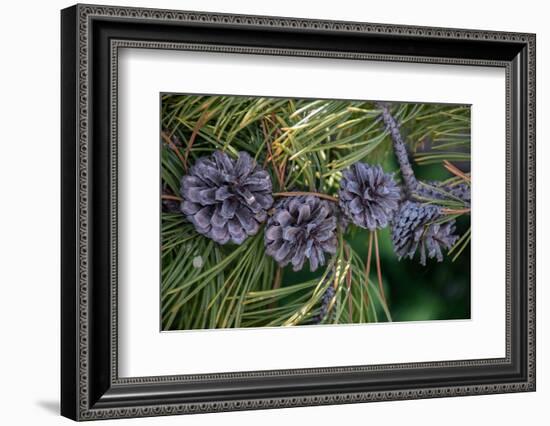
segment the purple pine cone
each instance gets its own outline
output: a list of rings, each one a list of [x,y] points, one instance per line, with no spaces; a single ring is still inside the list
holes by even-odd
[[[342,211],[355,225],[373,231],[377,229],[386,227],[397,209],[401,196],[401,192],[392,175],[383,171],[380,165],[375,166],[357,162],[344,171],[340,184],[339,197],[339,204]]]
[[[255,235],[267,217],[267,210],[273,205],[272,190],[272,184],[269,174],[257,165],[250,155],[245,152],[239,152],[237,160],[233,160],[224,152],[216,151],[212,156],[200,158],[190,170],[188,175],[182,177],[181,184],[181,195],[183,199],[181,210],[186,217],[195,227],[198,232],[221,244],[231,241],[236,244],[240,244],[249,236]]]
[[[412,259],[420,245],[420,262],[424,267],[426,264],[426,255],[430,258],[436,258],[439,262],[443,261],[443,256],[441,248],[450,249],[456,241],[458,237],[453,234],[455,227],[455,221],[453,220],[441,224],[432,222],[442,216],[441,207],[433,205],[419,203],[412,201],[406,201],[401,206],[394,218],[392,225],[392,240],[395,252],[399,258],[408,257]]]
[[[337,240],[335,232],[337,224],[333,206],[327,201],[311,195],[303,196],[282,198],[275,206],[275,212],[268,220],[265,232],[266,253],[271,256],[283,267],[291,263],[295,272],[302,269],[305,260],[309,258],[310,270],[315,271],[319,265],[325,265],[325,253],[335,254],[337,245]]]

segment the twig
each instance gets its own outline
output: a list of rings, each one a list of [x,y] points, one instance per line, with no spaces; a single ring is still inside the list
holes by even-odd
[[[277,289],[280,288],[282,275],[282,268],[278,266],[275,273],[274,281],[273,285],[273,289]]]
[[[189,140],[185,151],[184,160],[184,167],[187,171],[187,161],[188,157],[197,135],[201,127],[205,124],[209,117],[209,113],[205,110],[201,115],[198,121],[196,122]]]
[[[263,165],[264,169],[266,167],[268,162],[273,158],[271,149],[271,145],[269,139],[267,131],[265,124],[265,118],[261,120],[261,126],[265,141],[266,141],[266,146],[268,153]]]
[[[458,177],[462,178],[464,180],[469,183],[471,182],[471,178],[451,163],[447,160],[443,160],[444,167],[451,173]]]
[[[291,197],[293,196],[308,195],[317,196],[315,197],[326,199],[333,202],[338,202],[338,198],[326,194],[314,192],[302,191],[293,191],[289,192],[278,192],[271,194],[274,196]]]
[[[281,187],[284,188],[285,186],[285,180],[286,168],[288,157],[284,157],[284,158],[279,167],[280,167],[280,172],[282,184]]]
[[[348,295],[348,306],[350,323],[354,322],[353,321],[353,307],[351,289],[351,281],[352,283],[351,276],[351,269],[348,265],[348,270],[346,273],[346,280]],[[350,262],[350,258],[349,247],[344,242],[344,251],[346,258],[347,261]]]
[[[365,273],[366,279],[366,286],[368,289],[368,284],[370,272],[370,268],[372,255],[373,237],[373,233],[371,231],[369,234],[369,241],[367,258],[366,265]],[[368,297],[368,293],[369,292],[365,291],[365,303],[368,309],[369,300]]]
[[[386,304],[386,300],[383,286],[381,268],[379,250],[377,231],[376,230],[372,233],[374,233],[375,251],[376,261],[378,280],[379,288],[381,297],[384,303],[385,304]]]
[[[471,212],[471,208],[457,209],[448,208],[444,208],[441,210],[443,214],[447,215],[460,214],[466,214]]]
[[[182,198],[174,195],[168,195],[165,194],[161,195],[161,198],[167,200],[182,201]]]
[[[268,154],[264,163],[264,169],[269,161],[271,161],[275,175],[279,184],[279,188],[283,188],[283,180],[278,166],[277,165],[272,151],[271,144],[265,123],[265,118],[261,121],[261,125],[265,140],[266,140],[266,146]]]
[[[182,155],[180,151],[168,135],[163,131],[162,130],[161,135],[162,139],[165,141],[176,154],[181,162],[185,170],[187,171],[187,167],[185,158]]]
[[[284,188],[286,169],[287,162],[288,158],[288,156],[284,157],[283,161],[280,163],[278,172],[282,183],[281,188]],[[281,129],[277,126],[276,114],[273,111],[271,114],[271,120],[275,128],[274,132],[277,137],[280,137],[282,133]],[[279,151],[283,151],[279,148],[278,152]],[[279,153],[276,154],[279,155]]]
[[[282,279],[282,268],[278,266],[277,267],[275,272],[275,276],[274,276],[272,289],[275,290],[279,288],[280,288]],[[276,302],[275,300],[270,304],[270,308],[275,308],[276,306]]]

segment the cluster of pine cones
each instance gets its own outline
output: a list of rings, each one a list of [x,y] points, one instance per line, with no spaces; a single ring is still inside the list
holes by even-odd
[[[181,195],[183,199],[179,209],[201,234],[220,244],[232,243],[241,244],[249,237],[258,233],[262,223],[266,222],[264,237],[266,252],[282,267],[291,264],[295,271],[301,270],[308,259],[311,272],[325,264],[327,256],[335,253],[337,248],[336,228],[349,222],[371,231],[391,226],[394,249],[399,258],[406,257],[412,258],[419,248],[422,265],[426,264],[426,257],[435,258],[440,262],[443,258],[441,248],[449,249],[456,241],[454,220],[440,224],[432,223],[442,215],[441,207],[430,204],[424,204],[406,199],[391,174],[384,172],[380,165],[356,163],[342,173],[337,203],[312,195],[300,195],[285,197],[274,203],[271,178],[267,171],[257,165],[254,159],[245,152],[238,153],[237,159],[233,159],[224,152],[216,151],[210,156],[198,159],[181,181]]]

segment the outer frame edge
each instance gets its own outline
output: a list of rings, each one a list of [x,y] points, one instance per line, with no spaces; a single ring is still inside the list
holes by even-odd
[[[534,53],[535,35],[527,33],[503,33],[491,31],[447,29],[393,25],[352,23],[303,19],[264,17],[194,12],[160,11],[153,9],[141,9],[79,5],[76,8],[80,26],[78,36],[78,52],[80,72],[79,105],[78,119],[80,128],[78,162],[84,168],[79,168],[79,225],[86,221],[85,215],[87,205],[85,192],[82,192],[82,185],[86,186],[87,148],[86,132],[87,120],[86,114],[87,94],[82,84],[86,85],[87,75],[87,51],[88,47],[87,30],[85,23],[89,15],[116,16],[127,16],[127,12],[136,13],[144,19],[215,19],[226,17],[234,24],[253,25],[268,25],[264,20],[270,20],[282,28],[301,24],[306,28],[315,28],[314,25],[332,25],[325,29],[332,31],[377,31],[390,35],[395,28],[405,29],[415,36],[430,37],[429,31],[445,30],[449,33],[438,35],[447,38],[463,38],[504,40],[528,44],[528,109],[529,117],[528,121],[529,159],[527,165],[530,180],[527,186],[529,210],[528,218],[529,226],[529,243],[527,259],[529,295],[529,309],[534,311],[535,298],[534,289],[534,256],[535,252],[534,239],[535,214],[534,209],[534,153],[535,133],[534,126],[535,100]],[[445,389],[403,390],[404,391],[379,392],[375,395],[357,394],[328,395],[321,398],[316,397],[283,398],[249,401],[218,402],[196,406],[178,404],[136,408],[123,408],[100,410],[87,407],[86,385],[82,380],[86,378],[85,349],[82,342],[82,334],[87,328],[87,313],[85,309],[76,318],[79,324],[79,346],[78,355],[80,360],[79,381],[75,387],[79,395],[76,418],[86,420],[119,417],[132,417],[199,412],[206,412],[347,403],[396,399],[428,398],[442,396],[453,396],[524,391],[535,391],[535,378],[533,373],[525,382],[470,387],[463,389],[459,386]],[[80,257],[79,266],[81,290],[79,294],[80,306],[85,308],[87,283],[86,268],[82,261],[86,262],[87,229],[85,225],[78,244]],[[534,332],[534,312],[529,317],[529,350],[535,352]],[[533,361],[528,370],[534,373],[534,353],[529,353],[529,359]],[[251,23],[237,21],[241,19],[252,19]],[[81,32],[83,22],[85,33]]]
[[[78,287],[76,278],[77,256],[75,236],[77,223],[76,214],[76,196],[77,192],[76,165],[76,111],[75,107],[77,80],[76,68],[77,54],[77,6],[72,6],[61,11],[61,146],[60,152],[62,169],[61,174],[61,242],[62,246],[61,257],[61,362],[61,398],[60,411],[63,416],[76,420],[79,415],[77,405],[77,391],[79,384],[77,378],[77,365],[78,361],[77,348],[77,295]]]

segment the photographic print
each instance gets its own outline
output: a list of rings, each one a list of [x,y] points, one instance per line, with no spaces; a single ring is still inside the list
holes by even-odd
[[[402,321],[470,319],[470,240],[471,236],[470,105],[352,100],[289,98],[165,93],[161,95],[160,116],[161,142],[161,198],[160,202],[161,250],[160,320],[162,331],[181,330],[357,324]]]
[[[76,421],[298,407],[536,391],[536,34],[420,26],[77,4],[61,11],[61,363],[61,414]]]

